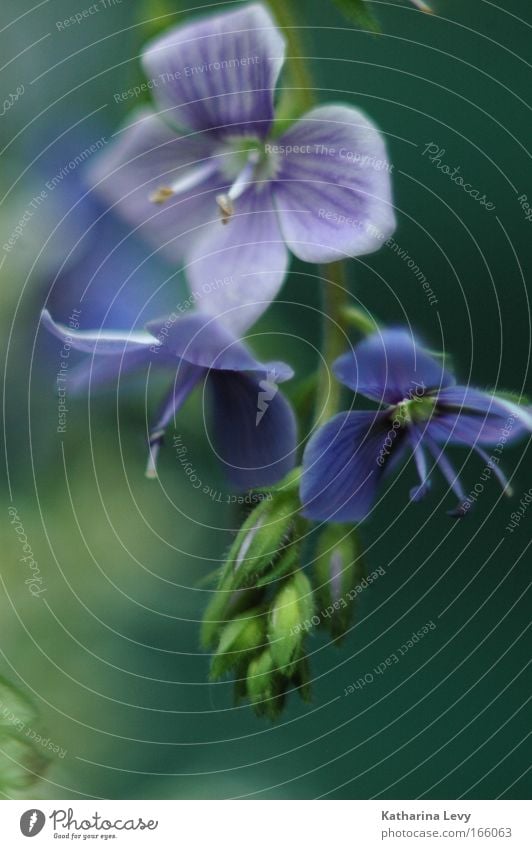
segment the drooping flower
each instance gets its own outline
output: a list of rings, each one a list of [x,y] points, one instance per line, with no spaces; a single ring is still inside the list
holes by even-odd
[[[87,188],[77,184],[74,190],[60,200],[59,213],[68,217],[69,228],[60,227],[51,243],[60,257],[46,270],[44,299],[57,320],[66,322],[74,308],[79,309],[83,325],[103,329],[119,328],[126,332],[138,323],[149,310],[151,315],[163,313],[176,303],[175,285],[169,286],[167,281],[172,279],[173,271],[157,255],[148,255],[142,242],[128,233],[123,220],[118,216],[107,213],[92,195],[86,194]],[[150,279],[150,289],[146,288],[146,279]]]
[[[451,444],[473,448],[509,495],[508,481],[498,466],[503,446],[532,430],[532,415],[530,410],[503,397],[455,384],[454,378],[441,363],[415,342],[408,330],[394,329],[372,335],[333,363],[333,370],[338,380],[352,390],[382,405],[378,411],[353,411],[339,413],[317,431],[308,443],[304,454],[301,493],[305,515],[312,519],[342,522],[359,521],[366,517],[376,499],[379,484],[410,452],[413,456],[420,482],[409,494],[414,501],[424,496],[431,484],[427,451],[460,501],[450,515],[464,516],[469,507],[463,487],[443,449]],[[496,447],[490,457],[484,449],[488,446]]]
[[[212,428],[208,430],[209,439],[232,484],[240,489],[271,485],[293,468],[296,438],[295,420],[291,407],[277,388],[277,384],[290,378],[294,372],[282,362],[262,363],[256,360],[245,345],[214,319],[195,313],[150,322],[145,331],[120,332],[75,330],[55,322],[46,309],[42,314],[42,324],[63,342],[67,337],[72,348],[92,356],[69,375],[68,391],[73,392],[114,380],[135,370],[149,367],[171,369],[174,373],[173,383],[164,400],[158,417],[149,434],[148,476],[155,477],[157,457],[166,429],[195,387],[204,382],[210,397]]]
[[[284,60],[285,42],[267,10],[261,4],[251,4],[172,29],[148,45],[142,56],[156,108],[141,108],[102,154],[92,171],[92,183],[100,193],[172,260],[183,264],[198,308],[216,316],[237,304],[248,308],[231,314],[233,329],[239,333],[262,313],[281,287],[289,263],[289,250],[305,261],[323,263],[375,251],[395,228],[388,161],[383,138],[363,112],[342,104],[316,107],[274,139],[274,91]]]

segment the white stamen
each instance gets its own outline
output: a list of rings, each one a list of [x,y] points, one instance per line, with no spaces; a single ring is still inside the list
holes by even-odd
[[[164,203],[171,198],[184,193],[194,188],[203,182],[218,169],[218,163],[211,161],[190,169],[179,179],[167,186],[162,186],[157,189],[149,196],[149,200],[153,203],[160,204]]]
[[[246,163],[244,167],[237,177],[227,193],[221,194],[216,197],[216,201],[220,209],[222,222],[223,224],[227,224],[234,212],[234,208],[233,201],[240,197],[250,182],[260,158],[259,150],[252,150],[249,154]]]

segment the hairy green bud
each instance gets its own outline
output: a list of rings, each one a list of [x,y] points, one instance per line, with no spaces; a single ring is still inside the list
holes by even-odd
[[[335,524],[327,526],[320,536],[318,543],[314,568],[315,595],[319,610],[319,624],[328,629],[336,641],[342,638],[351,623],[357,596],[356,589],[359,582],[364,577],[364,568],[357,533],[352,525]]]
[[[281,677],[276,673],[274,661],[270,650],[267,649],[251,661],[248,668],[246,681],[247,687],[247,695],[257,714],[268,716],[273,719],[279,715],[283,707],[285,686]]]
[[[280,672],[289,677],[296,667],[300,649],[304,635],[302,625],[306,620],[311,618],[314,610],[313,591],[310,583],[302,571],[298,571],[289,579],[284,584],[273,600],[268,626],[268,635],[272,657]]]
[[[222,579],[223,588],[237,589],[255,583],[283,549],[289,540],[299,505],[297,495],[292,492],[278,492],[272,494],[271,500],[264,500],[252,511],[239,531],[228,556]]]
[[[211,678],[216,681],[232,668],[239,667],[248,655],[266,644],[266,616],[264,610],[254,609],[241,614],[227,624],[222,630],[218,646],[211,663]]]

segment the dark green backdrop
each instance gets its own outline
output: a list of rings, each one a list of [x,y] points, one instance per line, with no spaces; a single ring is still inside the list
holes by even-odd
[[[313,703],[306,707],[294,698],[276,726],[257,719],[246,706],[233,709],[229,684],[207,684],[208,657],[198,648],[198,624],[209,593],[200,583],[226,549],[237,515],[190,489],[168,446],[161,457],[162,479],[169,497],[195,521],[184,518],[158,487],[144,479],[143,401],[133,390],[120,402],[120,442],[113,396],[91,402],[91,432],[84,399],[72,403],[63,457],[55,429],[54,365],[29,361],[43,289],[39,272],[28,273],[49,226],[44,213],[32,222],[29,245],[9,256],[0,271],[2,347],[8,352],[5,386],[10,492],[47,581],[46,604],[30,597],[22,581],[16,541],[7,518],[8,486],[3,500],[1,581],[1,672],[33,697],[48,735],[68,752],[53,762],[35,793],[44,797],[305,798],[324,795],[335,798],[459,798],[526,797],[529,754],[526,750],[529,637],[529,515],[512,534],[504,526],[532,480],[522,446],[504,450],[503,465],[514,477],[515,503],[503,498],[495,482],[487,485],[472,516],[455,523],[444,513],[454,502],[438,485],[424,505],[406,506],[408,483],[403,476],[362,530],[369,571],[382,565],[386,573],[362,596],[357,624],[339,650],[317,635],[309,641],[315,678]],[[411,322],[433,346],[451,350],[459,378],[477,385],[526,392],[531,335],[527,285],[532,263],[532,229],[517,199],[523,192],[532,196],[529,144],[532,126],[530,113],[532,9],[528,0],[433,0],[440,17],[423,16],[401,1],[372,3],[383,29],[379,36],[350,28],[325,0],[295,0],[320,100],[344,100],[367,111],[387,135],[399,221],[395,239],[425,274],[439,302],[432,307],[407,262],[389,248],[351,263],[352,288],[361,304],[386,323]],[[63,33],[54,24],[84,4],[53,0],[2,31],[31,4],[3,0],[0,18],[1,57],[14,60],[1,72],[3,97],[22,82],[27,89],[19,104],[1,119],[2,195],[29,165],[0,211],[3,234],[43,180],[36,155],[67,127],[107,103],[81,126],[88,144],[111,132],[128,113],[129,104],[115,104],[112,95],[142,79],[137,54],[149,31],[150,3],[127,0]],[[307,340],[319,344],[318,314],[293,303],[319,306],[319,289],[308,268],[296,264],[281,297],[292,305],[276,304],[262,321],[263,329],[299,333]],[[182,430],[200,474],[215,486],[224,487],[205,450],[198,401],[182,419]],[[393,653],[415,631],[431,620],[437,625],[400,663],[354,694],[344,697],[344,689]],[[455,167],[496,205],[490,212],[465,193],[421,153],[431,141],[446,150],[441,161]],[[288,341],[281,357],[310,373],[315,361],[307,345]],[[482,462],[455,451],[468,492],[480,478]],[[48,37],[16,58],[18,53],[48,33]]]

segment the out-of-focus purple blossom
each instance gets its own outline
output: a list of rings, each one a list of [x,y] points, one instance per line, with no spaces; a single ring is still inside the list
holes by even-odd
[[[150,322],[143,331],[78,330],[55,322],[47,311],[42,312],[42,323],[53,334],[76,350],[91,356],[68,375],[68,391],[72,392],[114,381],[138,369],[161,368],[174,373],[173,382],[163,401],[159,415],[149,434],[148,476],[155,477],[157,457],[166,429],[195,387],[205,382],[209,394],[212,423],[209,436],[218,459],[222,462],[233,485],[240,489],[271,485],[284,476],[295,464],[296,425],[291,407],[279,391],[268,392],[268,403],[260,403],[266,388],[289,379],[294,372],[282,362],[262,363],[256,360],[246,346],[214,319],[194,312],[178,317],[174,316]]]
[[[409,331],[394,328],[373,335],[334,362],[333,370],[338,380],[346,386],[381,405],[378,411],[352,411],[339,413],[316,432],[307,445],[304,456],[301,492],[305,516],[316,520],[341,522],[360,521],[366,517],[376,499],[379,484],[409,453],[413,456],[420,482],[409,494],[414,502],[425,495],[430,485],[428,452],[460,502],[450,515],[464,516],[469,507],[461,482],[444,452],[446,445],[461,445],[474,449],[509,495],[510,487],[498,464],[503,446],[525,435],[532,430],[532,415],[529,409],[503,397],[465,386],[457,386],[453,377],[442,364],[416,343]],[[484,449],[489,446],[496,448],[490,457]]]
[[[142,57],[156,107],[138,110],[96,162],[90,178],[97,191],[172,260],[183,265],[198,309],[222,317],[238,333],[250,326],[274,298],[285,278],[290,251],[305,261],[323,263],[376,251],[396,227],[391,196],[390,169],[382,136],[372,122],[359,110],[340,104],[316,107],[290,126],[279,138],[272,138],[275,88],[284,60],[285,42],[265,6],[248,3],[237,10],[207,17],[173,29],[149,44]]]

